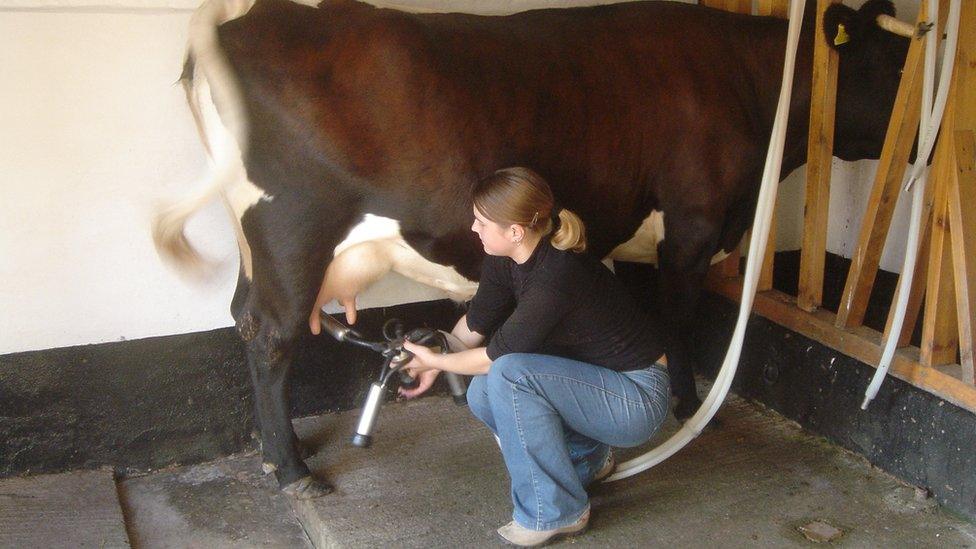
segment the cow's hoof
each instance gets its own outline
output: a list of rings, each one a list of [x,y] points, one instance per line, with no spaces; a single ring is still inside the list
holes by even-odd
[[[303,500],[312,499],[326,495],[334,491],[334,487],[330,484],[323,481],[317,480],[310,476],[306,476],[282,488],[282,492],[297,499]]]

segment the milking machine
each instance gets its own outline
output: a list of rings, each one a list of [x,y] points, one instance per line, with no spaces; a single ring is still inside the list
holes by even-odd
[[[403,348],[404,340],[430,347],[439,347],[442,354],[464,349],[464,345],[456,337],[443,331],[427,328],[417,328],[406,332],[402,322],[397,319],[390,319],[383,326],[383,341],[369,341],[361,334],[322,311],[320,316],[325,330],[340,342],[346,342],[369,349],[380,354],[383,358],[382,366],[377,380],[371,384],[352,442],[356,446],[364,448],[369,447],[372,441],[371,433],[383,402],[387,384],[394,375],[398,375],[401,386],[410,387],[416,385],[416,380],[408,375],[403,369],[415,355]],[[466,389],[464,381],[460,375],[444,372],[455,403],[459,405],[466,405]]]

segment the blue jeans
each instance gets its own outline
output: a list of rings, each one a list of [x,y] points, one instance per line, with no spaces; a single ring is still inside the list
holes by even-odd
[[[493,362],[488,374],[474,377],[466,393],[471,412],[496,434],[511,478],[511,496],[514,504],[513,519],[522,526],[534,530],[550,530],[572,524],[589,508],[585,487],[604,463],[612,446],[629,447],[642,444],[655,434],[667,416],[670,397],[669,377],[665,369],[654,366],[641,370],[618,372],[579,361],[546,355],[517,353],[502,356]]]

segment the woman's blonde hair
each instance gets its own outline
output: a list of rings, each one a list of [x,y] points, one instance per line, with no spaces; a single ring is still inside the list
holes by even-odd
[[[579,253],[586,249],[585,228],[581,219],[570,210],[557,207],[551,190],[545,179],[530,169],[522,167],[512,167],[499,170],[479,182],[474,191],[473,204],[483,216],[496,223],[504,225],[515,224],[521,225],[529,231],[545,235],[556,229],[551,238],[552,245],[561,250],[569,250]],[[554,223],[558,218],[558,226]]]

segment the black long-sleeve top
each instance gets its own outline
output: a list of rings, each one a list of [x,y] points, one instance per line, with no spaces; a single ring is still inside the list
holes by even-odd
[[[525,352],[547,354],[578,360],[619,371],[647,368],[663,355],[664,339],[654,321],[637,306],[621,283],[606,266],[588,255],[558,250],[551,245],[548,238],[542,238],[526,263],[520,264],[508,257],[488,256],[483,263],[480,284],[467,313],[468,329],[490,337],[486,352],[492,361],[508,353]]]

